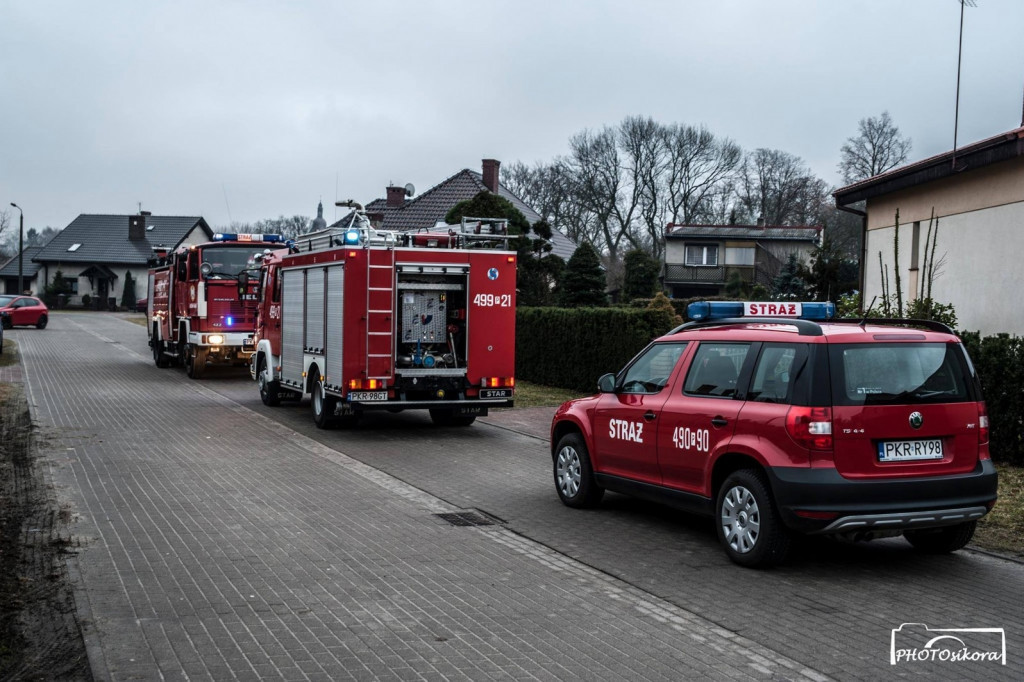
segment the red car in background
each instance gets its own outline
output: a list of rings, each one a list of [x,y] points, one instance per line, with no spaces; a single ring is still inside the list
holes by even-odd
[[[7,314],[1,316],[5,327],[20,326],[35,326],[40,329],[46,328],[48,320],[48,307],[39,299],[32,296],[0,295],[0,311]]]

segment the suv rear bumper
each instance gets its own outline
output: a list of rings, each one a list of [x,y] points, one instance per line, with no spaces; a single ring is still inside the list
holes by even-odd
[[[803,533],[833,533],[865,531],[900,530],[951,525],[980,518],[990,509],[997,496],[997,473],[991,460],[981,460],[973,472],[959,475],[878,480],[853,480],[844,478],[833,468],[774,467],[767,470],[774,496],[786,525]],[[806,513],[817,517],[807,519]]]

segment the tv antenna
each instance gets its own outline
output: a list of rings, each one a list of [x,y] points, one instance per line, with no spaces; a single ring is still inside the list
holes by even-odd
[[[973,8],[978,6],[976,0],[957,0],[961,5],[959,33],[958,58],[956,89],[954,131],[954,139],[952,157],[952,168],[955,172],[956,166],[956,159],[957,141],[960,83],[962,52],[962,40],[963,34],[964,12],[965,7],[969,6]]]

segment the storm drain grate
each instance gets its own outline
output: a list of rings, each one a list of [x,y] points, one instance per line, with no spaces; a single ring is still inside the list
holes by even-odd
[[[455,526],[488,526],[495,525],[495,520],[488,516],[480,512],[474,511],[459,511],[461,512],[440,513],[435,515]]]

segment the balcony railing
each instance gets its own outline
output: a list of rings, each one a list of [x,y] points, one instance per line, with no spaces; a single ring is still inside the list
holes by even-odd
[[[679,264],[666,264],[665,283],[698,283],[725,284],[725,266],[690,266]]]

